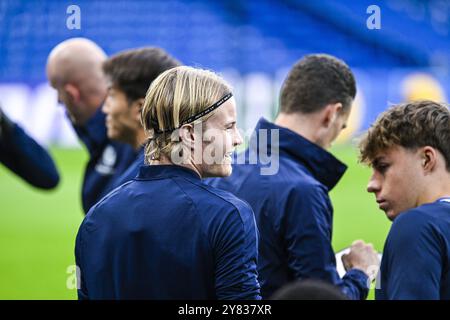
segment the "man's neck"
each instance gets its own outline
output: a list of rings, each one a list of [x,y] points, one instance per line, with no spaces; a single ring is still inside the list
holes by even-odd
[[[421,195],[418,201],[418,205],[422,205],[428,203],[432,203],[442,198],[450,198],[450,174],[439,174],[435,173],[433,177],[438,177],[437,179],[433,178],[433,182],[427,183],[425,189]]]
[[[284,113],[280,113],[275,120],[275,124],[282,127],[286,128],[300,135],[311,142],[319,145],[319,139],[317,136],[317,129],[318,125],[314,115],[304,115],[297,113],[288,114]]]
[[[130,143],[134,150],[138,150],[143,146],[146,141],[147,137],[145,132],[144,129],[140,128],[136,133],[135,137],[134,138]]]
[[[150,161],[150,165],[176,165],[189,169],[193,171],[201,178],[202,178],[202,174],[200,172],[199,168],[193,163],[186,161],[182,163],[178,164],[173,163],[169,158],[162,154],[161,153],[159,160],[152,160]]]

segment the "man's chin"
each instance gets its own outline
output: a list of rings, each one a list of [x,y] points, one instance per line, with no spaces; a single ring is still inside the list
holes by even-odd
[[[110,140],[121,142],[124,142],[117,133],[118,132],[112,129],[107,129],[107,135]]]
[[[67,115],[71,123],[76,126],[80,126],[80,127],[84,125],[84,123],[69,113]]]
[[[387,217],[390,221],[394,221],[395,219],[398,215],[398,213],[397,213],[393,210],[391,209],[389,209],[385,211],[385,213]]]
[[[227,164],[228,165],[221,165],[216,167],[215,170],[212,170],[207,173],[207,177],[209,177],[224,178],[230,176],[232,172],[232,166]]]

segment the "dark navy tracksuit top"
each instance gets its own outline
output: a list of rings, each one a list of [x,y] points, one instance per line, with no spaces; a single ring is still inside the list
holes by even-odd
[[[321,279],[337,286],[351,299],[365,299],[368,292],[367,284],[368,278],[361,270],[352,269],[341,280],[336,269],[335,255],[331,244],[332,238],[332,220],[333,210],[328,193],[337,183],[347,168],[329,153],[290,130],[275,125],[262,118],[257,125],[253,138],[257,132],[262,132],[262,138],[257,138],[244,153],[246,164],[242,164],[242,155],[238,155],[239,164],[233,165],[233,175],[224,179],[214,179],[207,181],[212,185],[231,192],[249,203],[254,211],[260,235],[259,258],[259,278],[263,299],[270,298],[274,291],[294,280],[312,278]],[[272,159],[279,149],[279,171],[273,175],[261,175],[261,168],[270,166],[266,158],[263,163],[265,149],[270,151],[273,146]],[[279,133],[279,140],[272,144],[272,134]],[[251,160],[260,151],[257,163]],[[270,135],[265,140],[265,131]]]
[[[441,199],[433,203],[426,204],[402,213],[394,220],[385,244],[378,280],[376,286],[375,296],[377,300],[393,299],[406,300],[424,300],[428,299],[439,300],[450,300],[450,199]]]
[[[0,131],[0,162],[16,174],[32,185],[39,188],[46,189],[50,189],[56,187],[59,182],[59,174],[55,165],[51,157],[43,147],[42,147],[32,138],[18,125],[12,122],[4,115],[0,113],[0,120],[1,124]]]
[[[231,194],[204,184],[195,172],[179,166],[169,165],[141,166],[137,177],[112,191],[91,209],[82,223],[77,236],[75,252],[77,265],[80,269],[81,286],[78,292],[80,299],[260,299],[260,291],[257,276],[257,231],[253,213],[248,205]]]
[[[74,125],[75,132],[86,147],[89,153],[89,160],[86,167],[84,177],[82,188],[82,206],[85,213],[98,201],[111,190],[114,183],[127,169],[132,162],[136,160],[136,153],[130,145],[109,140],[107,136],[105,121],[105,114],[99,108],[93,117],[83,126],[78,126]]]
[[[144,165],[145,155],[145,148],[146,147],[142,146],[137,153],[135,158],[134,160],[128,167],[120,176],[115,177],[111,181],[108,188],[110,190],[107,192],[111,191],[122,184],[131,180],[136,177],[139,172],[140,166]]]

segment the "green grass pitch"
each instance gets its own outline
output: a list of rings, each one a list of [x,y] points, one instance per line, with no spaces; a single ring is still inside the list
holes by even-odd
[[[52,153],[59,168],[62,181],[56,190],[47,192],[32,188],[1,166],[0,167],[0,299],[76,299],[76,290],[71,288],[73,277],[69,266],[74,265],[74,243],[78,227],[83,218],[80,196],[80,188],[87,155],[84,150],[72,150],[52,149]],[[349,146],[335,146],[332,152],[349,166],[347,173],[331,194],[335,211],[334,216],[333,247],[337,251],[349,245],[353,240],[361,238],[366,241],[372,242],[377,250],[381,251],[390,225],[382,212],[378,209],[373,196],[365,192],[370,170],[357,163],[356,149]],[[373,298],[373,291],[369,297]]]

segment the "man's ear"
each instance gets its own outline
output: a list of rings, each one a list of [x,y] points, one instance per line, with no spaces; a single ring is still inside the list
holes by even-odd
[[[73,101],[71,102],[78,103],[79,103],[80,99],[80,92],[78,88],[74,85],[69,83],[67,84],[65,84],[64,87],[63,87],[66,92],[69,99]]]
[[[136,100],[135,100],[131,103],[131,107],[134,114],[135,119],[139,122],[141,121],[141,113],[145,98],[141,98]]]
[[[323,126],[327,128],[331,126],[336,120],[343,108],[342,103],[338,102],[340,103],[328,104],[323,111],[323,118],[322,122]]]
[[[179,137],[182,145],[186,148],[190,150],[194,148],[195,143],[195,139],[194,128],[191,124],[186,124],[179,128],[178,131]]]
[[[437,152],[433,147],[427,146],[422,148],[421,153],[421,164],[423,169],[425,173],[431,173],[435,168],[437,164],[438,153]]]

